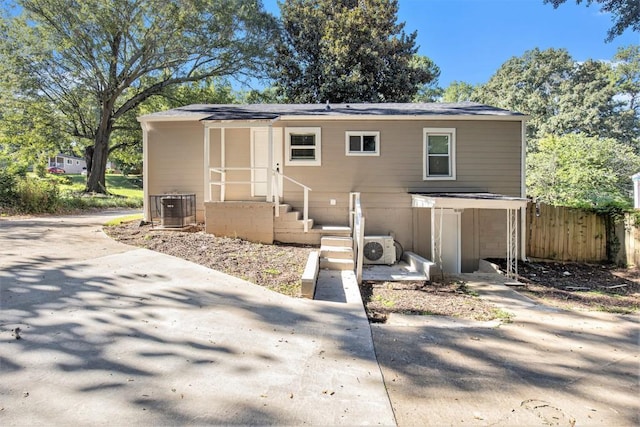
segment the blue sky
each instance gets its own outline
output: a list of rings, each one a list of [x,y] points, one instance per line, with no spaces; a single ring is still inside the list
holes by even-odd
[[[399,0],[398,22],[406,22],[405,32],[418,31],[419,53],[432,59],[441,68],[440,85],[445,88],[453,80],[476,84],[485,83],[505,61],[514,56],[521,56],[525,51],[537,48],[565,48],[576,61],[591,59],[611,60],[618,47],[640,43],[640,34],[629,30],[609,43],[605,43],[607,31],[611,26],[611,16],[601,13],[598,3],[588,6],[575,4],[575,0],[570,0],[556,9],[540,0]],[[263,0],[266,9],[276,15],[280,15],[276,0]]]

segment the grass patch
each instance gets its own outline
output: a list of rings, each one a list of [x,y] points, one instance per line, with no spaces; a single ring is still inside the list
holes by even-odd
[[[111,227],[115,226],[134,221],[138,221],[143,219],[144,217],[143,213],[136,213],[138,214],[133,214],[113,219],[105,223],[104,226]]]
[[[106,175],[107,195],[101,194],[90,194],[84,193],[86,182],[86,176],[79,174],[68,174],[63,176],[64,180],[59,183],[60,195],[60,210],[65,211],[85,210],[90,209],[123,208],[141,208],[143,204],[143,198],[142,181],[139,176],[126,176],[119,174],[114,174]]]
[[[511,323],[512,321],[513,316],[512,314],[501,309],[494,309],[493,312],[494,318],[500,320],[504,323]]]

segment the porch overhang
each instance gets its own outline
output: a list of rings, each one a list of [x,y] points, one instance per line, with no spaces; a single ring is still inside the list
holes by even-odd
[[[412,199],[412,207],[421,208],[465,209],[513,209],[526,208],[528,200],[524,198],[508,196],[492,193],[411,193]]]
[[[528,202],[526,198],[508,196],[491,193],[410,193],[412,197],[412,208],[431,208],[431,237],[432,255],[442,269],[442,254],[441,233],[436,233],[437,214],[439,210],[440,230],[442,230],[442,210],[449,210],[462,211],[466,209],[498,209],[506,211],[506,219],[507,249],[506,253],[507,269],[507,277],[517,280],[518,272],[517,260],[519,251],[523,260],[526,258],[526,248],[524,240],[525,233],[524,220],[518,226],[518,212],[525,212]],[[518,246],[519,239],[522,246],[519,250]],[[520,233],[522,239],[518,238]]]

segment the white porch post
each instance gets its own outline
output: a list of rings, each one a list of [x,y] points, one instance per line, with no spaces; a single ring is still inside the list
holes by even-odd
[[[149,201],[149,166],[148,139],[148,123],[142,120],[141,124],[143,132],[143,199],[143,213],[145,222],[151,220]]]
[[[205,123],[204,132],[204,195],[204,202],[210,202],[212,196],[211,192],[210,159],[210,128]]]
[[[225,132],[225,128],[221,126],[220,130],[221,152],[221,157],[220,161],[221,171],[220,199],[221,203],[225,201],[226,169],[225,171],[226,163],[226,149]]]
[[[521,121],[521,194],[521,198],[526,198],[526,147],[527,143],[526,134],[526,120]],[[525,207],[520,209],[520,229],[521,235],[520,248],[521,260],[526,262],[526,253],[527,221],[526,204]]]
[[[266,178],[267,176],[266,197],[266,201],[269,202],[273,201],[273,181],[274,177],[273,168],[273,126],[269,123],[268,130],[268,150],[267,171]]]
[[[518,223],[519,209],[510,209],[506,209],[507,217],[507,252],[506,256],[507,272],[507,278],[517,280],[518,274]]]

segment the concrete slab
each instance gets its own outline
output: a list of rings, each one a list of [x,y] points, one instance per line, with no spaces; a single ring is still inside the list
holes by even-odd
[[[463,275],[469,287],[515,316],[510,324],[464,322],[427,316],[406,321],[406,317],[393,316],[391,324],[373,324],[372,329],[377,354],[399,426],[431,425],[640,425],[640,385],[638,373],[640,369],[639,330],[638,316],[624,316],[606,313],[574,313],[542,307],[500,283],[505,278],[495,275]]]
[[[316,300],[348,304],[366,318],[362,300],[354,270],[335,270],[321,269],[319,272],[315,296]]]
[[[404,261],[400,261],[393,265],[363,265],[362,275],[364,281],[426,281],[427,279],[426,275],[417,271]]]
[[[170,256],[114,243],[99,231],[104,216],[89,217],[41,218],[14,221],[0,220],[0,373],[0,425],[217,425],[224,424],[279,425],[393,425],[395,421],[374,352],[370,330],[361,305],[289,298],[244,281]],[[20,328],[20,339],[16,339],[15,328]]]

